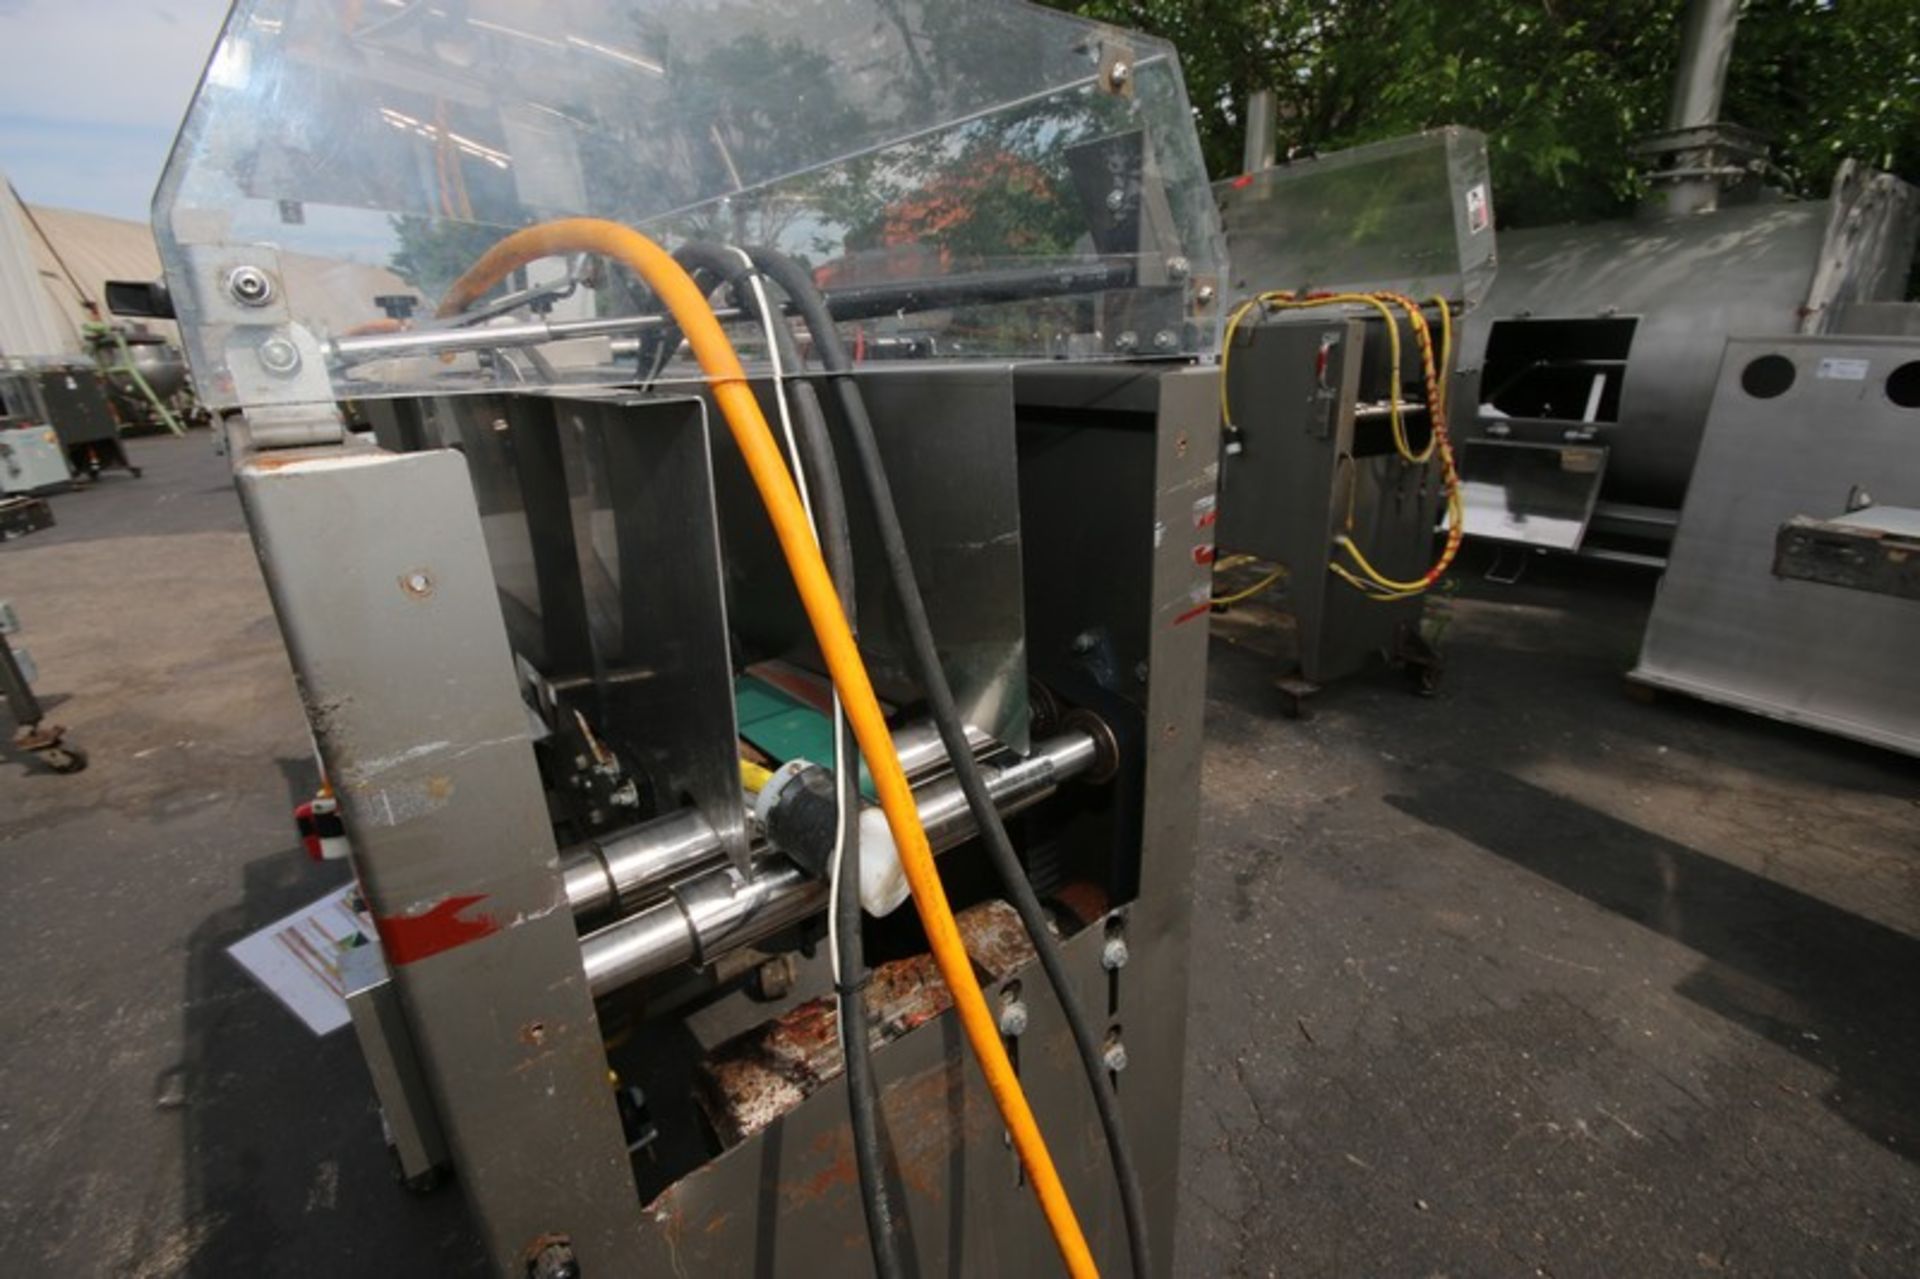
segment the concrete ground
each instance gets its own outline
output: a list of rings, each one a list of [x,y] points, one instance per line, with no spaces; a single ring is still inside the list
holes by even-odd
[[[1651,593],[1644,577],[1538,564],[1518,587],[1492,587],[1468,571],[1446,638],[1452,664],[1439,697],[1418,700],[1385,673],[1323,692],[1305,721],[1282,718],[1258,621],[1227,619],[1214,642],[1199,912],[1206,962],[1194,965],[1179,1275],[1911,1275],[1920,1271],[1920,780],[1913,761],[1684,701],[1634,702],[1621,691]],[[0,597],[15,601],[53,714],[93,759],[87,773],[60,778],[0,755],[0,888],[12,917],[0,940],[0,1240],[9,1273],[215,1276],[473,1273],[478,1261],[456,1194],[410,1199],[391,1185],[350,1038],[313,1039],[224,956],[232,941],[313,898],[335,875],[298,857],[286,813],[314,784],[304,728],[224,466],[201,437],[130,443],[148,475],[53,499],[59,527],[0,547]]]

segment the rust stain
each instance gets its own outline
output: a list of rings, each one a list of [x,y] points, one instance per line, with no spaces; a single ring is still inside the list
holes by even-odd
[[[696,1097],[721,1140],[732,1146],[766,1129],[844,1071],[835,1003],[824,997],[803,1004],[723,1044],[710,1055],[697,1078]],[[873,970],[865,995],[875,1049],[936,1019],[952,1007],[952,998],[931,955],[921,954],[884,964]],[[1013,907],[998,900],[979,903],[955,917],[967,952],[988,981],[1000,980],[1030,963],[1035,954]],[[813,1193],[823,1193],[842,1178],[832,1170]]]

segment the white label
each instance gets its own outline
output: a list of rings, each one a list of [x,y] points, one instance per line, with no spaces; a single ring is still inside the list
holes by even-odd
[[[1824,358],[1819,363],[1816,376],[1821,379],[1856,381],[1863,381],[1867,378],[1869,370],[1869,361],[1861,359],[1835,358]]]
[[[1468,227],[1471,234],[1476,234],[1487,229],[1490,220],[1486,184],[1480,183],[1469,188],[1466,193],[1465,200]]]

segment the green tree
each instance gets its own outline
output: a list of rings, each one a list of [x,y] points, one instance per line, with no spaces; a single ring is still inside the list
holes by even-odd
[[[1627,144],[1663,126],[1685,0],[1493,0],[1472,4],[1422,0],[1058,0],[1058,7],[1163,35],[1178,46],[1210,166],[1216,175],[1239,171],[1243,102],[1255,88],[1276,91],[1282,154],[1331,150],[1452,122],[1488,133],[1499,217],[1508,226],[1602,217],[1623,211],[1641,191],[1640,172]],[[1823,195],[1841,159],[1851,155],[1920,181],[1920,5],[1912,0],[1748,0],[1735,47],[1725,117],[1769,136],[1781,179],[1798,195]]]

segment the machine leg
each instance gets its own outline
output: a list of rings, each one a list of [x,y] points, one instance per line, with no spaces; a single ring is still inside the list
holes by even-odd
[[[38,755],[42,763],[56,773],[74,773],[86,768],[87,758],[83,751],[64,742],[64,729],[57,725],[45,725],[43,708],[32,691],[4,632],[0,632],[0,691],[17,726],[12,740],[15,748]]]

